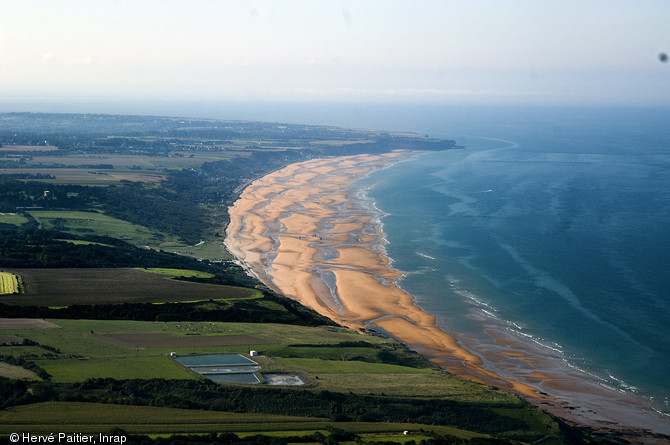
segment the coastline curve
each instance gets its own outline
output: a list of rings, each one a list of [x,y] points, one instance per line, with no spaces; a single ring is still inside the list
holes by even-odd
[[[576,372],[560,368],[543,352],[495,326],[485,329],[492,343],[484,345],[472,339],[463,338],[440,327],[435,316],[415,305],[414,297],[398,286],[397,282],[404,272],[394,269],[384,247],[385,239],[380,218],[358,194],[354,184],[372,172],[412,158],[417,152],[397,151],[385,154],[315,159],[290,165],[256,180],[246,187],[240,197],[229,210],[230,222],[226,231],[225,246],[248,271],[269,287],[343,325],[362,332],[378,331],[400,340],[450,373],[481,383],[513,391],[559,415],[576,423],[599,427],[614,422],[635,426],[651,422],[643,401],[600,387],[595,383],[586,381]],[[658,430],[663,423],[652,420],[651,424]]]

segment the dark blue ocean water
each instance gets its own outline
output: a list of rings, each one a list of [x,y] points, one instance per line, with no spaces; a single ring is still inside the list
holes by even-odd
[[[494,109],[480,120],[458,123],[458,129],[469,134],[449,133],[449,115],[424,117],[423,129],[434,135],[454,138],[466,149],[426,154],[374,174],[361,183],[384,216],[383,225],[389,244],[385,247],[396,268],[408,273],[399,284],[416,298],[419,305],[438,316],[444,328],[476,337],[483,326],[465,315],[474,311],[496,319],[523,337],[545,344],[550,352],[574,366],[599,376],[606,385],[653,398],[657,408],[669,413],[670,378],[670,110],[581,109],[518,110],[500,115]]]

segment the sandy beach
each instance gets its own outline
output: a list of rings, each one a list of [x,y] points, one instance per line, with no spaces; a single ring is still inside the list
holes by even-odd
[[[364,155],[312,160],[292,165],[256,180],[244,190],[240,198],[229,210],[231,220],[227,230],[226,247],[252,273],[266,285],[341,324],[364,333],[377,331],[399,339],[449,372],[482,383],[513,391],[566,419],[589,426],[612,427],[612,423],[634,427],[644,426],[670,435],[669,421],[649,411],[646,402],[631,395],[607,389],[587,379],[576,370],[549,358],[545,351],[493,325],[486,328],[482,339],[465,338],[438,326],[436,317],[415,305],[413,297],[401,289],[397,283],[403,272],[394,269],[384,249],[384,238],[378,214],[354,194],[358,192],[352,185],[373,171],[410,158],[414,153],[401,151],[380,155]]]

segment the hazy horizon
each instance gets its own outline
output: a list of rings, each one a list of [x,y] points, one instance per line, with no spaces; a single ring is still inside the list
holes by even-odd
[[[289,1],[102,1],[98,2],[29,0],[6,5],[0,18],[0,103],[40,101],[79,101],[140,100],[327,103],[393,103],[453,105],[670,105],[670,66],[658,56],[670,51],[667,27],[670,3],[659,0],[636,2],[614,1],[480,1],[476,2],[432,1],[406,2],[399,1],[335,2]]]

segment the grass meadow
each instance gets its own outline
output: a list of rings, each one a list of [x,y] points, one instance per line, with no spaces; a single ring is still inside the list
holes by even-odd
[[[279,362],[291,368],[298,369],[314,374],[320,373],[351,374],[367,374],[372,373],[395,374],[408,374],[431,373],[434,370],[426,369],[420,369],[404,366],[364,362],[360,361],[348,361],[326,360],[319,358],[280,358]]]
[[[158,233],[145,227],[122,220],[97,212],[93,212],[58,210],[30,210],[30,215],[40,222],[45,229],[57,229],[61,231],[76,234],[87,233],[121,239],[137,246],[158,246],[163,242],[178,243],[176,236],[172,238],[167,235]]]
[[[335,343],[345,341],[360,340],[360,335],[345,328],[323,327],[307,327],[265,323],[179,322],[153,322],[114,320],[60,320],[50,320],[61,328],[45,330],[38,329],[12,330],[0,330],[0,335],[13,335],[57,348],[63,356],[75,356],[95,358],[117,357],[158,356],[165,353],[174,352],[184,354],[222,352],[241,353],[248,353],[250,348],[271,356],[273,350],[280,350],[288,344],[312,342]],[[163,334],[174,337],[177,346],[177,339],[198,339],[212,337],[230,337],[236,339],[235,344],[228,346],[188,346],[171,348],[165,347],[128,348],[99,338],[102,334],[144,335],[149,334]],[[237,340],[241,337],[248,338],[250,343],[241,345]],[[19,346],[23,348],[36,348],[30,353],[40,353],[37,347]],[[376,342],[389,342],[385,339],[370,338]]]
[[[60,359],[54,360],[39,360],[35,362],[53,376],[52,380],[58,382],[79,382],[95,376],[101,378],[113,378],[118,380],[133,379],[150,379],[154,378],[175,379],[192,379],[197,377],[192,373],[167,356],[154,355],[150,356],[131,356],[109,357],[100,357],[96,358],[88,357]]]
[[[0,213],[0,224],[7,224],[19,226],[29,221],[26,217],[20,214],[12,213]]]
[[[95,212],[59,210],[32,210],[28,213],[46,229],[56,229],[65,233],[78,234],[83,233],[117,238],[139,247],[148,246],[155,249],[216,261],[233,259],[231,255],[226,251],[222,241],[214,240],[193,245],[185,244],[176,237],[101,213]]]

